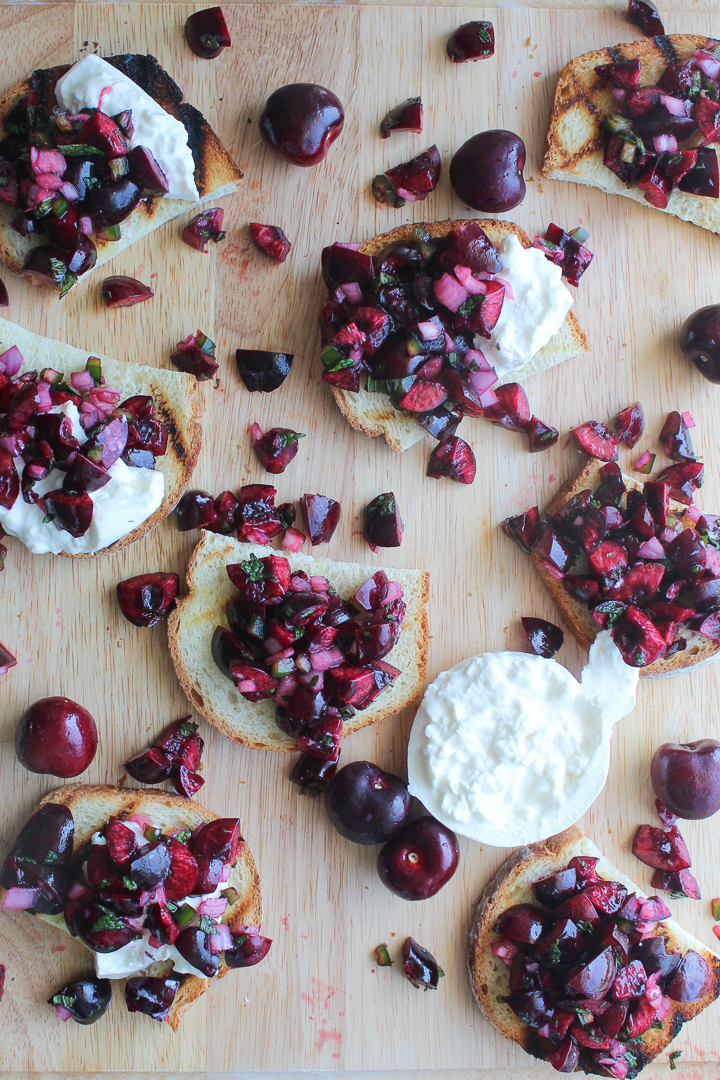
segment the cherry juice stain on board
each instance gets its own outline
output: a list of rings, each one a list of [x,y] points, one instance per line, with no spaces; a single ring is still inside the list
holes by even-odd
[[[343,994],[334,987],[315,978],[311,978],[311,991],[301,993],[301,999],[308,1007],[308,1019],[317,1025],[314,1043],[316,1051],[320,1054],[328,1047],[332,1049],[331,1058],[340,1059],[344,1035],[339,1022],[345,1015],[344,1009],[336,1013],[339,1004],[338,993]]]

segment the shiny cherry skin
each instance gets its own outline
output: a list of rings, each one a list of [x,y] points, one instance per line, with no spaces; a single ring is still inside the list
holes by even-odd
[[[671,812],[684,819],[702,819],[712,816],[720,809],[720,742],[712,739],[704,739],[686,744],[667,743],[660,746],[654,755],[651,764],[651,782],[656,795]]]
[[[295,83],[284,86],[273,92],[267,100],[259,121],[260,132],[264,141],[282,157],[293,164],[303,167],[316,165],[325,158],[331,145],[342,132],[344,121],[344,109],[336,95],[324,87],[309,83]]]
[[[17,728],[15,744],[16,754],[21,764],[31,772],[53,775],[60,778],[71,778],[79,775],[88,768],[96,754],[98,741],[96,724],[90,713],[80,705],[65,697],[49,697],[35,702],[22,715]]]
[[[364,845],[385,843],[398,833],[407,823],[411,807],[411,798],[406,785],[400,778],[381,769],[369,761],[356,761],[341,768],[328,788],[325,805],[332,824],[341,835],[355,843]]]
[[[682,350],[690,359],[703,376],[711,382],[720,383],[720,303],[697,309],[684,323],[680,332],[679,343]]]
[[[450,169],[450,176],[452,187],[461,200],[474,209],[490,213],[504,213],[519,205],[525,197],[526,189],[523,173],[527,151],[521,138],[512,132],[500,129],[494,129],[477,134],[464,143],[452,158]]]
[[[435,895],[452,877],[458,865],[459,852],[457,839],[454,833],[430,815],[421,817],[407,826],[384,846],[378,856],[378,872],[381,880],[392,892],[406,900],[423,900]]]

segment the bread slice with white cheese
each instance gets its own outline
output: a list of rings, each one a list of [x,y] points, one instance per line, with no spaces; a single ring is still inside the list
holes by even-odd
[[[168,114],[182,124],[192,159],[191,189],[195,188],[196,195],[183,184],[185,198],[166,197],[143,199],[120,226],[120,240],[111,241],[95,233],[92,238],[97,250],[96,269],[155,229],[171,220],[236,191],[244,176],[200,111],[184,100],[182,91],[152,55],[129,53],[105,58],[105,62],[149,96]],[[55,94],[56,84],[74,65],[67,64],[47,69],[37,69],[25,80],[6,91],[0,100],[0,126],[16,99],[31,92],[38,94],[38,112],[49,115],[58,106]],[[0,201],[0,257],[13,273],[22,275],[24,261],[30,249],[38,243],[38,233],[22,236],[11,228],[10,223],[14,208]],[[84,280],[91,274],[91,270],[82,276]],[[92,54],[79,63],[91,60]]]
[[[387,394],[370,392],[363,388],[357,393],[333,387],[332,392],[339,409],[352,427],[369,437],[383,436],[391,450],[402,453],[423,438],[425,431],[413,417],[395,408]],[[588,341],[574,314],[568,311],[560,328],[527,364],[499,378],[498,383],[522,381],[529,376],[546,370],[588,350]],[[530,239],[520,227],[510,222],[493,219],[475,219],[477,223],[498,248],[507,237],[515,236],[526,250],[532,246]],[[363,242],[358,249],[361,253],[377,257],[391,243],[411,240],[415,225],[407,224]],[[449,220],[421,225],[433,237],[443,237],[452,231],[468,224],[468,220]]]
[[[161,504],[149,517],[109,546],[96,551],[71,554],[59,552],[69,558],[84,559],[97,557],[120,550],[141,539],[151,531],[172,511],[189,482],[200,452],[202,429],[198,421],[199,401],[195,378],[190,374],[123,362],[100,355],[106,385],[121,392],[123,399],[137,394],[152,396],[157,416],[168,430],[167,452],[156,459],[156,470],[164,477],[164,493]],[[14,345],[24,357],[20,373],[51,367],[68,376],[85,368],[89,355],[99,355],[36,334],[0,318],[0,355]],[[45,529],[57,530],[51,521],[40,526]]]
[[[487,884],[476,904],[471,926],[467,961],[471,987],[476,1002],[488,1020],[507,1038],[535,1057],[544,1058],[543,1045],[536,1030],[523,1023],[501,998],[509,993],[509,969],[504,962],[493,954],[490,946],[495,940],[494,928],[501,914],[512,905],[536,902],[532,889],[533,883],[566,867],[572,858],[585,856],[598,859],[596,871],[600,878],[622,884],[629,892],[644,898],[646,894],[608,861],[598,849],[577,827],[573,827],[540,843],[518,848],[500,867]],[[712,975],[711,986],[705,995],[697,1001],[685,1003],[672,1001],[666,1017],[633,1043],[632,1053],[637,1063],[628,1073],[629,1077],[637,1076],[644,1066],[661,1054],[678,1034],[683,1025],[714,1002],[720,993],[720,957],[683,929],[678,922],[671,918],[656,925],[655,935],[665,937],[667,950],[684,953],[691,949],[698,953],[709,966]],[[576,1071],[609,1075],[606,1071],[584,1058]]]
[[[188,565],[187,578],[189,594],[179,600],[168,621],[168,643],[177,676],[192,706],[223,734],[237,743],[257,749],[291,752],[296,750],[295,740],[279,728],[275,721],[275,705],[272,698],[250,703],[241,695],[233,682],[221,673],[212,656],[211,643],[216,625],[227,627],[226,602],[238,594],[226,571],[226,565],[275,553],[272,548],[242,542],[217,534],[204,531]],[[406,610],[398,642],[384,659],[402,672],[367,708],[358,711],[343,723],[342,737],[396,714],[419,697],[425,677],[429,637],[427,615],[429,575],[422,571],[392,568],[387,570],[388,578],[401,584]],[[281,555],[288,560],[291,572],[302,571],[309,576],[323,576],[340,596],[348,600],[378,568],[281,551]]]
[[[38,809],[50,804],[63,806],[72,814],[74,825],[73,857],[80,860],[95,833],[104,828],[111,816],[124,819],[134,814],[143,814],[158,828],[164,832],[171,829],[192,830],[205,823],[216,820],[218,815],[194,801],[164,792],[124,790],[100,785],[70,784],[52,791],[39,802]],[[237,890],[238,899],[228,907],[221,919],[235,932],[246,926],[260,927],[262,916],[262,902],[259,874],[249,847],[243,839],[238,857],[225,887]],[[175,1032],[183,1015],[210,986],[212,980],[191,975],[184,975],[166,1020]],[[146,972],[150,976],[166,977],[173,972],[170,961],[150,965]],[[66,931],[63,917],[40,915],[36,917]],[[230,971],[223,958],[215,979],[223,977]]]

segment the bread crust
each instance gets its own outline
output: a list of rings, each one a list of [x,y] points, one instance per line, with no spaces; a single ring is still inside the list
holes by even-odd
[[[643,891],[605,859],[597,848],[577,827],[573,827],[542,842],[519,848],[503,863],[487,884],[476,904],[470,930],[467,962],[471,988],[477,1004],[491,1023],[507,1038],[516,1043],[533,1056],[542,1058],[542,1045],[532,1029],[522,1023],[509,1007],[498,999],[509,992],[508,967],[492,955],[490,945],[494,939],[493,928],[502,912],[516,903],[534,902],[531,886],[533,882],[565,867],[572,857],[582,855],[600,858],[596,869],[602,878],[621,882],[632,892],[645,896]],[[632,1047],[640,1068],[629,1073],[631,1077],[662,1052],[676,1036],[684,1024],[715,1001],[720,993],[720,957],[690,935],[672,918],[658,925],[657,933],[665,937],[669,947],[685,951],[692,947],[708,962],[713,975],[712,989],[699,1001],[691,1003],[674,1002],[661,1028],[648,1031],[639,1045]],[[607,1075],[591,1058],[581,1057],[581,1063],[575,1071]]]
[[[341,595],[350,594],[377,569],[359,564],[339,563],[252,544],[247,544],[205,531],[189,562],[187,576],[189,594],[181,599],[168,621],[168,644],[178,680],[193,707],[225,736],[237,743],[256,749],[297,753],[295,740],[279,730],[274,720],[274,705],[271,699],[256,703],[246,702],[216,667],[210,653],[210,642],[215,625],[227,626],[224,602],[236,593],[227,576],[224,566],[254,556],[277,554],[288,559],[291,569],[325,576]],[[342,737],[396,714],[419,698],[425,679],[429,638],[427,615],[429,576],[426,572],[391,569],[387,572],[403,586],[407,610],[398,643],[385,660],[399,667],[402,675],[366,709],[359,711],[343,725]]]
[[[103,58],[136,82],[166,110],[182,122],[188,133],[188,141],[195,163],[194,175],[200,198],[197,202],[164,198],[143,200],[121,225],[120,241],[110,241],[93,235],[98,260],[94,267],[78,279],[84,281],[99,267],[165,222],[196,209],[203,204],[236,191],[243,175],[201,113],[182,99],[182,91],[152,55],[122,54]],[[0,258],[13,273],[26,277],[22,269],[27,252],[43,240],[41,236],[22,237],[9,226],[14,208],[0,202]],[[37,69],[31,76],[7,91],[0,99],[0,128],[9,109],[17,98],[34,90],[39,94],[39,103],[53,101],[56,82],[72,65],[68,64],[49,69]],[[42,284],[30,278],[37,287]],[[58,293],[59,287],[51,286]]]
[[[75,824],[74,856],[80,855],[93,833],[105,825],[111,815],[124,819],[135,813],[144,813],[160,828],[187,827],[193,829],[203,823],[215,820],[219,817],[207,808],[188,799],[162,791],[120,789],[106,785],[70,784],[50,792],[39,802],[37,810],[48,804],[65,806],[72,813]],[[247,842],[243,839],[237,863],[228,882],[240,892],[239,900],[227,910],[223,919],[233,931],[245,926],[260,926],[262,915],[262,901],[259,874]],[[170,1027],[176,1032],[183,1015],[217,978],[222,978],[230,971],[222,958],[217,975],[211,980],[189,975],[180,975],[181,983],[167,1018]],[[148,971],[152,975],[165,976],[171,972],[171,962],[152,964]]]
[[[333,387],[332,392],[339,409],[351,426],[369,437],[383,435],[391,450],[401,453],[422,439],[425,433],[414,418],[396,409],[386,395],[361,391],[356,393]],[[501,378],[498,384],[519,379],[552,366],[589,349],[587,339],[573,313],[569,311],[562,328],[545,347],[537,353],[530,364]],[[474,220],[497,246],[507,235],[515,235],[526,249],[532,246],[529,237],[521,228],[513,223],[494,219],[456,219],[439,222],[421,223],[431,236],[440,238]],[[359,249],[363,254],[377,255],[390,243],[410,240],[416,224],[410,223],[374,237],[362,243]]]
[[[91,559],[119,551],[145,537],[173,510],[190,480],[200,454],[202,430],[199,420],[199,398],[195,377],[186,373],[131,364],[100,356],[107,385],[122,392],[124,398],[138,393],[151,395],[155,402],[157,416],[168,428],[167,454],[156,459],[156,468],[165,476],[165,491],[162,504],[145,522],[110,546],[93,553],[60,553],[63,557],[81,560]],[[39,371],[48,365],[67,372],[84,368],[88,357],[99,355],[35,334],[0,317],[0,352],[15,344],[23,355],[22,372],[34,370]]]
[[[531,553],[531,559],[546,588],[557,605],[565,622],[583,648],[589,649],[600,629],[587,608],[565,588],[564,583],[551,576],[544,567],[538,553],[533,549]],[[678,633],[688,641],[686,649],[668,658],[661,658],[639,670],[640,677],[664,677],[674,675],[703,666],[716,660],[720,654],[720,643],[688,630],[682,630]],[[586,489],[596,490],[599,483],[599,471],[605,463],[591,458],[576,477],[563,485],[547,508],[546,513],[549,517],[556,513],[574,496]],[[674,500],[670,500],[671,509],[678,517],[684,517],[687,508]],[[642,484],[623,474],[626,487],[642,490]]]
[[[559,74],[547,133],[542,173],[550,179],[572,181],[625,197],[651,208],[638,187],[628,187],[603,164],[605,136],[602,130],[602,121],[606,115],[617,111],[611,88],[594,73],[595,66],[625,59],[640,59],[640,86],[654,86],[668,63],[691,58],[698,47],[705,47],[711,39],[701,35],[670,35],[631,42],[586,53],[569,62]],[[717,200],[681,192],[675,185],[665,209],[652,207],[720,234],[720,207]]]

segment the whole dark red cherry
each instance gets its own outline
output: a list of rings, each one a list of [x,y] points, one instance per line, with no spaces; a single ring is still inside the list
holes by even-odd
[[[60,778],[72,778],[86,770],[94,758],[97,748],[98,739],[95,721],[89,712],[80,705],[65,697],[49,697],[35,702],[21,716],[16,733],[15,748],[18,759],[25,768],[32,772],[53,775]]]
[[[494,129],[477,134],[464,143],[452,158],[450,169],[450,178],[453,189],[462,201],[476,210],[491,213],[504,213],[519,205],[525,197],[526,189],[523,172],[527,152],[521,138],[512,132],[500,129]]]
[[[703,376],[712,382],[720,383],[720,303],[697,309],[684,323],[680,332],[679,343],[682,350],[690,359]]]
[[[420,818],[408,825],[382,848],[378,857],[378,871],[381,881],[392,891],[405,900],[423,900],[435,895],[452,877],[457,867],[459,855],[457,839],[454,832],[429,815]]]
[[[400,778],[383,770],[369,761],[356,761],[341,768],[327,789],[325,805],[332,824],[341,835],[355,843],[364,845],[385,843],[398,833],[407,822],[411,807],[411,798],[406,785]]]
[[[654,755],[651,764],[651,782],[657,797],[671,812],[684,819],[704,819],[716,813],[720,808],[720,742],[712,739],[704,739],[686,744],[667,743],[660,746]]]
[[[344,110],[342,104],[335,94],[321,86],[309,83],[294,83],[282,87],[272,93],[266,102],[258,124],[264,141],[286,160],[298,166],[307,167],[315,165],[324,159],[330,147],[340,134],[344,123]]]

